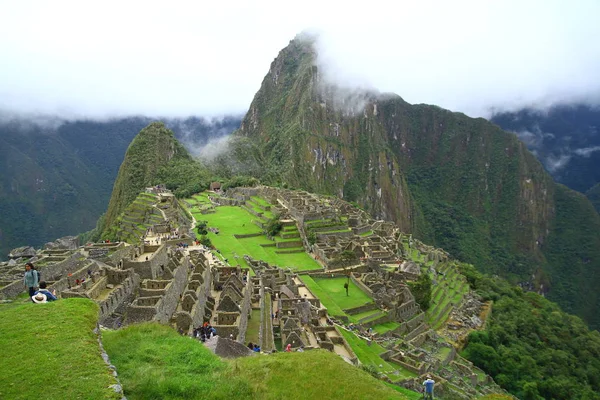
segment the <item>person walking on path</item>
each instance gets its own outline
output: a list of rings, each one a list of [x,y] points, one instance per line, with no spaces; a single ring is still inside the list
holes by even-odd
[[[38,274],[34,267],[32,263],[28,262],[25,266],[26,271],[24,277],[24,285],[28,288],[29,292],[30,299],[35,293],[39,283]]]
[[[424,399],[432,400],[434,399],[433,394],[434,386],[435,382],[431,377],[430,375],[427,375],[427,379],[423,382],[423,386],[425,387],[424,395]]]

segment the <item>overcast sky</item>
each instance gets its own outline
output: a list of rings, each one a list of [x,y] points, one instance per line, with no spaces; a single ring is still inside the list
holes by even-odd
[[[320,31],[319,53],[322,66],[343,85],[367,85],[385,92],[395,92],[411,103],[430,103],[474,116],[486,116],[491,108],[508,108],[573,100],[596,101],[600,98],[600,0],[546,1],[359,1],[202,1],[52,1],[0,0],[0,108],[18,112],[56,114],[69,117],[100,117],[136,114],[171,116],[215,116],[246,111],[271,62],[295,35],[304,30]]]

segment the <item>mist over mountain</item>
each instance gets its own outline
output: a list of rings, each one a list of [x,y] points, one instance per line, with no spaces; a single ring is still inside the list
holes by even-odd
[[[0,120],[0,259],[4,258],[10,249],[22,245],[40,246],[46,242],[65,235],[75,235],[93,228],[100,216],[106,209],[119,167],[126,151],[134,136],[153,120],[163,120],[192,155],[200,155],[203,148],[211,148],[239,126],[241,118],[233,116],[211,119],[196,117],[174,119],[162,118],[137,117],[103,120],[65,120],[58,117],[38,116],[27,118],[5,115]]]
[[[583,104],[568,104],[554,106],[544,110],[532,108],[525,108],[520,111],[497,113],[490,119],[502,128],[515,133],[540,160],[555,180],[577,191],[584,193],[600,181],[600,107]]]

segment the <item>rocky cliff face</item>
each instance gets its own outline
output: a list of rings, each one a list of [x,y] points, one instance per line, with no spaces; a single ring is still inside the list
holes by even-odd
[[[387,144],[387,133],[380,119],[364,114],[360,104],[368,101],[375,94],[365,94],[355,98],[334,87],[327,87],[313,63],[314,53],[309,42],[293,41],[272,64],[237,134],[251,139],[263,167],[262,178],[267,181],[279,181],[308,190],[335,195],[350,201],[356,201],[378,218],[395,220],[405,231],[414,231],[412,200],[407,187],[406,179],[392,150]]]
[[[567,233],[555,231],[557,206],[564,208],[568,199],[557,204],[555,197],[556,185],[539,162],[515,136],[482,119],[475,119],[434,106],[408,104],[396,95],[350,91],[328,84],[315,64],[315,51],[310,39],[294,39],[274,60],[236,135],[239,154],[259,165],[254,171],[265,183],[289,185],[311,191],[336,195],[359,204],[377,218],[391,218],[405,230],[446,249],[455,256],[475,264],[482,270],[503,275],[527,287],[547,291],[570,311],[585,315],[588,321],[600,321],[597,311],[591,318],[588,307],[589,300],[575,300],[572,293],[559,289],[553,292],[553,271],[563,270],[579,273],[587,268],[600,269],[600,257],[590,253],[582,257],[577,248],[568,248],[582,260],[587,260],[587,265],[564,265],[546,245],[550,234],[555,241]],[[575,286],[588,287],[590,281],[578,280]],[[596,220],[590,215],[591,225]]]

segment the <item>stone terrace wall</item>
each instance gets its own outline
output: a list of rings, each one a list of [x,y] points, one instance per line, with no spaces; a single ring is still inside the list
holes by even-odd
[[[212,275],[209,268],[205,268],[203,275],[204,283],[199,286],[196,292],[198,297],[198,300],[195,305],[193,309],[191,314],[192,320],[192,325],[195,327],[201,325],[204,321],[205,311],[208,297],[211,293],[212,279]]]
[[[120,281],[121,287],[116,289],[110,293],[109,297],[104,301],[99,303],[100,307],[99,314],[99,322],[101,323],[115,311],[125,300],[131,296],[139,285],[140,280],[139,275],[135,274],[133,270],[126,271],[117,271],[120,272],[128,272],[130,275]],[[121,275],[123,274],[113,274],[113,279],[109,274],[108,279],[108,283],[114,284],[114,276]],[[110,269],[108,272],[110,274]]]
[[[178,266],[173,273],[174,278],[172,282],[168,287],[164,295],[156,308],[156,315],[154,319],[164,324],[168,323],[176,309],[181,295],[187,284],[187,274],[189,267],[187,263],[182,263],[182,265]]]
[[[243,343],[245,342],[245,337],[248,323],[249,315],[251,312],[252,299],[252,295],[254,290],[252,279],[247,279],[244,295],[241,306],[241,312],[239,322],[239,329],[237,339],[238,342]]]

